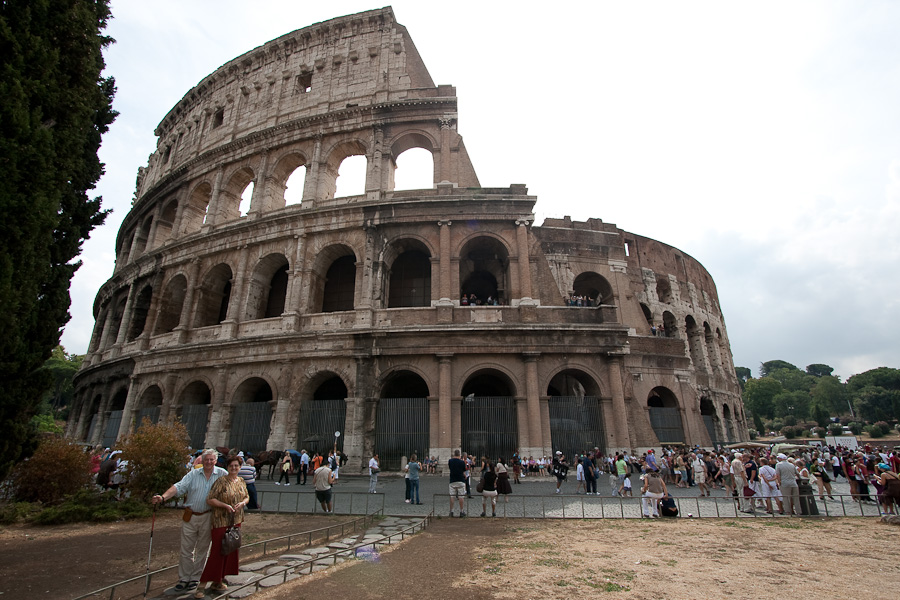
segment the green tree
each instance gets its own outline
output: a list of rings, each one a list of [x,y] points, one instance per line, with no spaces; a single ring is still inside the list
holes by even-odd
[[[0,347],[0,432],[0,478],[4,477],[13,463],[34,449],[33,430],[29,424],[46,390],[52,385],[51,373],[40,369],[59,342],[61,329],[69,319],[69,283],[80,262],[76,261],[83,241],[107,216],[101,209],[101,199],[88,197],[104,170],[97,156],[102,135],[116,116],[111,104],[115,89],[113,79],[100,77],[104,66],[102,49],[113,40],[101,34],[110,16],[108,0],[5,0],[0,5],[0,215],[0,327],[5,341]]]
[[[809,393],[816,380],[815,378],[798,369],[776,369],[769,372],[768,377],[775,379],[782,383],[784,389],[791,391],[801,391]]]
[[[799,420],[805,420],[809,414],[811,400],[809,394],[803,391],[785,391],[773,397],[774,414],[777,416],[785,416],[790,415]]]
[[[765,419],[771,419],[774,414],[774,397],[783,391],[783,386],[778,380],[767,377],[757,379],[751,379],[745,384],[744,395],[744,401],[747,409]]]
[[[57,411],[69,405],[73,397],[74,392],[73,381],[75,375],[82,365],[84,355],[67,354],[64,347],[60,345],[53,350],[50,358],[45,362],[43,369],[49,372],[53,382],[51,387],[45,395],[45,399],[50,407]]]
[[[891,390],[900,390],[900,369],[896,369],[885,367],[879,367],[850,377],[847,381],[847,387],[851,392],[855,392],[867,386],[876,386]]]
[[[806,373],[812,376],[817,377],[824,377],[831,376],[834,369],[826,364],[812,364],[806,366]]]
[[[774,371],[779,369],[796,370],[800,370],[794,365],[782,360],[774,360],[761,363],[760,370],[760,378],[766,377]]]
[[[735,372],[741,389],[743,390],[745,384],[748,380],[752,378],[752,373],[750,369],[745,367],[735,367]]]
[[[845,386],[835,376],[823,376],[815,378],[815,382],[810,392],[814,403],[827,411],[831,415],[836,416],[848,412],[849,408],[847,401],[847,391]]]
[[[900,390],[889,390],[879,386],[869,385],[857,391],[854,395],[853,404],[856,410],[857,418],[870,422],[890,420],[895,417],[900,406]]]

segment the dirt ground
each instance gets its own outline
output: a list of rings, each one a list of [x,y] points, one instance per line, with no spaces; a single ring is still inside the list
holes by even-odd
[[[354,561],[264,592],[255,598],[271,600],[338,598],[370,599],[388,597],[394,600],[463,597],[474,599],[569,598],[606,592],[623,599],[758,598],[773,595],[792,597],[896,599],[895,583],[900,575],[900,528],[874,519],[716,519],[565,521],[553,520],[435,519],[429,528],[370,561]],[[69,599],[107,584],[146,572],[150,519],[110,524],[49,527],[14,526],[0,530],[0,595],[7,598],[35,597]],[[285,515],[250,515],[244,527],[245,541],[254,541],[347,520],[343,517],[316,517]],[[180,514],[169,509],[158,514],[154,531],[152,569],[175,563]]]

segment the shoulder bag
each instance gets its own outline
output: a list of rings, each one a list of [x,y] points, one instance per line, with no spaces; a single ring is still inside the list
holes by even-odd
[[[240,548],[242,543],[242,540],[240,527],[234,524],[234,513],[231,513],[231,523],[226,529],[221,542],[221,555],[226,556]]]

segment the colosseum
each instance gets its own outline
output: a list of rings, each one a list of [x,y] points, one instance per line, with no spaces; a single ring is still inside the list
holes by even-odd
[[[67,434],[79,440],[110,446],[145,421],[183,421],[194,446],[228,446],[250,451],[291,448],[326,449],[336,442],[357,470],[377,451],[385,469],[396,469],[410,452],[446,459],[454,448],[489,456],[570,454],[589,448],[638,452],[665,444],[712,446],[736,440],[747,426],[714,280],[699,262],[675,248],[599,220],[546,219],[538,226],[526,186],[482,187],[459,133],[456,90],[452,85],[435,85],[407,30],[384,8],[323,22],[289,33],[230,61],[193,87],[158,124],[158,146],[138,175],[134,202],[118,233],[115,271],[96,296],[94,333],[76,387]],[[424,189],[395,191],[397,158],[410,149],[424,149],[433,159],[433,183]],[[357,195],[336,197],[336,183],[343,160],[363,156],[365,188]],[[289,180],[299,200],[285,200]]]

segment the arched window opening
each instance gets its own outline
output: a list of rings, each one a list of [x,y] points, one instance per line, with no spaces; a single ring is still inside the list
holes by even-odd
[[[291,205],[300,204],[302,200],[307,172],[306,165],[301,165],[292,172],[286,181],[284,195],[285,205]]]
[[[487,456],[494,460],[498,458],[509,458],[518,448],[517,413],[512,382],[503,373],[493,370],[485,370],[471,376],[462,387],[461,425],[463,449],[476,456]]]
[[[120,267],[127,263],[131,250],[132,246],[134,243],[137,233],[136,229],[133,229],[124,236],[124,240],[122,246],[121,246],[117,255],[117,262]]]
[[[173,330],[180,324],[180,320],[187,289],[187,282],[184,276],[179,274],[172,278],[165,288],[160,304],[159,313],[156,324],[155,334],[167,333]]]
[[[685,330],[688,340],[690,357],[695,369],[705,369],[705,361],[704,361],[700,329],[692,316],[688,315],[685,319]]]
[[[354,309],[354,294],[355,288],[356,260],[354,255],[345,255],[335,260],[329,268],[326,274],[323,293],[322,312],[328,312],[349,311]]]
[[[432,152],[426,149],[415,147],[405,151],[396,158],[396,169],[394,177],[394,190],[430,189],[434,187],[434,158]]]
[[[110,410],[106,418],[106,421],[101,442],[104,447],[112,447],[116,441],[123,417],[123,413],[127,396],[127,388],[121,388],[115,395],[110,405]]]
[[[701,397],[700,402],[700,413],[711,441],[714,447],[723,442],[720,433],[720,427],[719,418],[716,412],[714,404],[708,397]]]
[[[460,295],[466,297],[468,304],[485,304],[489,299],[496,300],[501,304],[508,304],[508,299],[509,282],[508,278],[509,260],[506,248],[494,238],[483,236],[470,241],[466,244],[461,253],[460,262],[460,279],[461,286]],[[473,293],[476,297],[473,303],[472,299]]]
[[[657,281],[656,290],[658,298],[661,303],[671,303],[673,299],[673,296],[670,282],[667,277],[658,277]]]
[[[266,449],[270,428],[273,393],[268,383],[262,378],[254,377],[243,382],[236,390],[233,399],[234,405],[229,443],[229,447],[252,453],[260,452]]]
[[[393,375],[384,385],[377,407],[375,425],[375,450],[379,455],[383,470],[400,470],[403,456],[408,457],[415,452],[418,458],[423,459],[429,451],[430,415],[428,399],[428,386],[420,376],[407,370]]]
[[[720,366],[720,362],[717,344],[711,328],[707,322],[704,322],[703,326],[704,332],[704,339],[710,366],[713,370],[717,370]]]
[[[151,302],[153,293],[152,286],[146,285],[140,292],[135,300],[132,316],[132,320],[126,336],[126,341],[132,341],[141,335],[144,331]]]
[[[554,450],[561,450],[570,461],[580,452],[595,447],[605,449],[605,437],[603,431],[601,410],[599,401],[600,389],[596,382],[585,373],[575,370],[566,370],[554,376],[548,386],[551,442]]]
[[[251,202],[255,185],[252,181],[242,190],[239,206],[239,213],[242,218],[249,213],[251,206]]]
[[[153,217],[151,216],[146,218],[136,232],[133,244],[132,256],[136,259],[142,255],[146,250],[153,221]]]
[[[431,261],[429,255],[420,250],[413,249],[402,252],[391,265],[388,308],[411,307],[425,307],[430,306],[431,296]]]
[[[326,455],[336,442],[339,450],[342,450],[345,437],[346,407],[347,389],[342,378],[324,373],[322,377],[328,377],[315,388],[311,398],[303,402],[300,409],[298,439],[299,445],[311,452],[322,452]],[[334,432],[340,432],[343,434],[335,440]]]
[[[117,294],[112,305],[111,314],[110,330],[107,339],[107,346],[113,345],[118,338],[118,334],[121,327],[128,294],[127,290],[123,290]]]
[[[97,350],[101,339],[103,330],[105,326],[109,312],[108,305],[101,308],[98,318],[96,320],[95,325],[89,346],[89,352],[93,352]]]
[[[159,420],[161,407],[163,402],[163,397],[162,390],[156,385],[152,385],[145,390],[141,397],[139,405],[141,407],[136,418],[134,425],[134,430],[137,431],[143,424],[146,418],[150,424],[156,424]]]
[[[164,244],[173,237],[173,228],[177,213],[178,204],[177,200],[173,200],[166,205],[161,214],[157,222],[157,226],[152,247],[156,247]]]
[[[341,163],[337,173],[334,197],[345,197],[363,195],[365,194],[367,160],[365,156],[357,155],[346,157]]]
[[[724,370],[729,373],[735,372],[731,361],[727,344],[721,330],[717,327],[715,334],[720,354],[720,363]]]
[[[677,321],[673,313],[666,311],[663,313],[664,337],[678,337],[678,328]]]
[[[204,182],[196,187],[192,192],[184,209],[181,219],[181,230],[183,234],[190,234],[199,231],[203,225],[207,222],[209,203],[211,198],[212,189],[210,184]]]
[[[590,301],[585,303],[585,306],[598,306],[602,304],[614,304],[612,287],[606,279],[597,273],[591,272],[585,272],[578,275],[573,282],[573,293],[576,297],[580,297]]]
[[[727,404],[723,404],[723,419],[725,423],[726,431],[726,438],[727,442],[731,443],[736,441],[734,433],[733,421],[730,408]]]
[[[230,300],[232,273],[231,267],[223,263],[211,269],[204,279],[200,293],[194,327],[204,327],[218,324],[225,320]]]
[[[645,303],[640,303],[641,308],[645,319],[647,321],[648,325],[653,326],[653,319],[651,311],[649,307]]]
[[[245,319],[250,320],[275,317],[280,316],[284,311],[287,293],[288,277],[288,260],[281,254],[272,254],[263,258],[256,266],[249,283]]]
[[[209,409],[211,402],[211,392],[207,384],[201,381],[194,381],[185,387],[181,395],[181,400],[177,415],[187,430],[192,448],[204,448],[209,416]]]
[[[649,414],[651,425],[661,444],[679,444],[684,443],[684,434],[680,410],[677,399],[672,391],[664,387],[657,387],[652,389],[648,397]]]
[[[84,424],[87,430],[85,435],[80,438],[87,442],[93,442],[95,433],[99,422],[100,417],[98,411],[102,398],[100,395],[96,395],[91,402],[89,411],[86,413],[91,416],[89,423]]]

